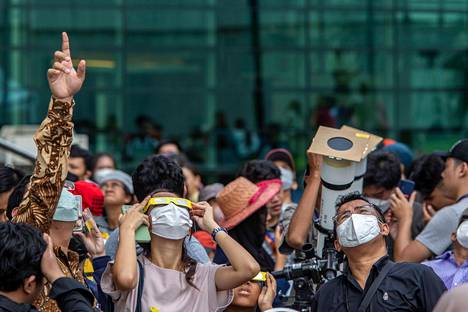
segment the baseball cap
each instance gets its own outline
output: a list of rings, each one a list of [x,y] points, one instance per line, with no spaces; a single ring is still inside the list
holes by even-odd
[[[278,149],[273,149],[265,155],[265,160],[274,161],[283,161],[288,164],[288,166],[293,170],[291,171],[295,172],[295,165],[294,160],[292,155],[287,149],[281,148],[276,148]]]
[[[101,186],[105,183],[109,181],[114,180],[121,182],[125,187],[130,194],[134,194],[134,191],[132,179],[128,174],[122,171],[118,170],[112,170],[106,174],[101,177],[99,183]]]
[[[439,154],[444,160],[450,157],[451,158],[455,158],[457,159],[468,163],[468,139],[464,138],[455,143],[449,151],[450,152],[444,153],[439,153]]]
[[[199,200],[202,201],[208,201],[215,198],[218,194],[218,193],[222,191],[224,187],[223,184],[219,183],[214,183],[203,187],[199,194]]]
[[[102,216],[103,214],[104,196],[100,188],[96,184],[89,182],[83,181],[79,181],[74,183],[74,189],[69,191],[75,195],[80,195],[82,199],[82,208],[84,209],[89,208],[93,216]]]

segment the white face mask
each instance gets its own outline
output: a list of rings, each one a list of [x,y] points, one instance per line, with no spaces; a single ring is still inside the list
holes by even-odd
[[[189,212],[184,208],[179,207],[171,202],[169,205],[154,208],[150,213],[152,225],[152,233],[158,236],[168,239],[175,240],[179,240],[184,238],[188,235],[193,223],[192,222]]]
[[[281,175],[282,189],[285,190],[290,190],[292,187],[294,180],[294,175],[292,171],[287,169],[281,168],[280,167]]]
[[[340,243],[343,247],[356,247],[366,243],[372,240],[377,237],[380,233],[380,229],[378,220],[376,216],[370,215],[353,214],[348,218],[341,224],[337,228],[337,233],[338,239]]]
[[[468,220],[463,222],[462,222],[458,228],[456,235],[457,235],[457,240],[462,247],[467,248],[468,248]]]
[[[384,200],[370,197],[366,197],[367,200],[372,204],[378,207],[382,213],[383,215],[390,207],[390,201],[388,200]]]

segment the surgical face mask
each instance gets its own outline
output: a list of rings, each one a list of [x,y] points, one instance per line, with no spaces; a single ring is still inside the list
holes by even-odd
[[[370,197],[366,197],[367,200],[372,204],[378,207],[382,213],[383,214],[385,214],[388,209],[390,208],[390,201],[388,200],[384,200]]]
[[[167,239],[174,240],[179,240],[185,238],[188,234],[193,224],[189,213],[187,209],[179,207],[173,203],[171,203],[165,206],[157,207],[151,210],[150,214],[152,225],[152,233],[156,235]]]
[[[353,214],[348,218],[341,224],[337,228],[337,233],[338,239],[341,245],[348,248],[355,247],[359,246],[368,242],[372,240],[377,237],[380,233],[380,229],[378,220],[376,216],[372,215]]]
[[[458,228],[456,235],[457,235],[457,240],[461,246],[465,247],[463,248],[468,248],[468,220],[463,222],[462,222]]]
[[[281,168],[280,167],[281,174],[281,178],[282,186],[283,190],[290,190],[292,187],[294,180],[294,175],[292,171],[287,169]]]

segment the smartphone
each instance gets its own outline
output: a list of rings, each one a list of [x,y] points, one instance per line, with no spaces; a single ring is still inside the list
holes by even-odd
[[[83,232],[84,228],[83,223],[84,223],[83,218],[82,199],[83,198],[79,195],[74,195],[76,203],[75,203],[78,209],[78,219],[75,224],[75,228],[74,226],[73,231],[75,233],[79,232]]]
[[[151,239],[148,226],[147,226],[144,224],[143,224],[136,230],[135,235],[135,240],[138,242],[142,243],[146,243],[151,241]],[[133,206],[131,205],[123,205],[121,209],[122,214],[126,214],[128,210],[129,209]]]
[[[93,217],[91,212],[89,208],[87,208],[83,211],[83,215],[84,231],[90,233],[91,233],[94,227],[91,220],[93,220]]]
[[[415,187],[415,183],[414,182],[410,180],[402,179],[399,183],[399,187],[402,192],[405,196],[405,197],[409,198],[412,193],[413,192]]]

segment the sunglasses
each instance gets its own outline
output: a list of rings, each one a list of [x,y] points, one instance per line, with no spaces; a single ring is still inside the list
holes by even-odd
[[[168,205],[172,203],[176,205],[177,206],[191,210],[192,208],[192,202],[189,200],[183,198],[167,197],[152,197],[148,202],[143,211],[145,213],[147,212],[150,206],[159,206]]]

